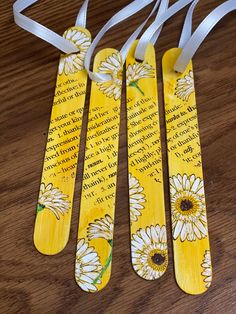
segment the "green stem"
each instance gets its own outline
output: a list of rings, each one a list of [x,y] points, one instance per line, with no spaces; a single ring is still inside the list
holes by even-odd
[[[93,284],[97,284],[97,283],[102,277],[108,268],[111,263],[112,259],[112,248],[113,242],[112,240],[108,240],[108,244],[109,243],[111,247],[111,251],[109,256],[100,274],[94,279]]]
[[[134,87],[138,89],[143,96],[144,96],[144,92],[142,90],[139,86],[137,81],[133,82],[131,82],[130,85],[132,87]]]
[[[36,209],[37,213],[41,211],[45,208],[45,206],[39,203],[38,202],[37,207]]]

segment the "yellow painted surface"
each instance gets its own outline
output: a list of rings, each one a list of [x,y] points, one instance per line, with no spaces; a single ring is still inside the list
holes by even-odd
[[[113,49],[104,49],[96,55],[94,63],[94,71],[111,74],[111,81],[104,83],[100,83],[92,82],[91,91],[87,132],[85,157],[79,223],[78,238],[75,269],[75,278],[78,284],[84,291],[91,292],[95,292],[100,290],[106,286],[110,278],[111,272],[114,218],[115,208],[118,155],[119,132],[120,116],[120,107],[121,101],[120,97],[122,80],[122,66],[119,53]]]
[[[82,69],[83,59],[83,50],[86,50],[91,41],[91,36],[87,30],[79,27],[73,27],[65,32],[64,36],[69,39],[80,43],[81,51],[78,55],[61,55],[57,78],[56,87],[49,128],[41,182],[40,191],[37,208],[37,214],[35,223],[34,238],[34,243],[38,251],[44,254],[50,255],[58,253],[65,247],[69,237],[76,171],[78,159],[78,152],[86,89],[87,79],[87,75],[86,71]]]
[[[207,224],[201,153],[196,104],[192,63],[189,64],[186,70],[183,74],[177,73],[173,70],[173,66],[180,52],[180,48],[175,48],[166,52],[163,58],[163,71],[164,91],[165,107],[166,129],[168,148],[168,158],[171,210],[172,222],[172,230],[174,253],[175,276],[179,287],[187,293],[192,294],[200,294],[207,290],[211,283],[212,277],[212,273],[210,252],[208,231]]]
[[[153,45],[149,44],[145,57],[145,60],[141,63],[135,60],[134,54],[137,44],[137,40],[132,47],[126,61],[127,116],[128,126],[128,159],[129,181],[130,218],[131,238],[131,251],[133,268],[139,276],[147,280],[151,280],[156,279],[162,276],[166,270],[168,263],[164,195],[160,130],[157,87],[155,52]]]

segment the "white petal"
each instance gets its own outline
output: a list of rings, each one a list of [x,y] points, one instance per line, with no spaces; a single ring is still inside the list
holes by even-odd
[[[179,220],[176,225],[174,229],[173,238],[176,239],[177,239],[181,232],[183,225],[183,221]]]
[[[186,226],[184,223],[183,225],[180,236],[181,240],[181,241],[185,241],[186,237],[187,237],[187,233]]]

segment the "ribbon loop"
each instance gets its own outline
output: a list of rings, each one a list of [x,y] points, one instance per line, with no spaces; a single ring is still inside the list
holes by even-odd
[[[77,16],[76,23],[75,25],[78,26],[86,28],[87,17],[87,13],[88,9],[89,0],[85,0]]]
[[[130,50],[130,49],[134,42],[137,38],[148,21],[155,12],[160,4],[161,7],[162,3],[167,1],[169,0],[157,0],[156,3],[148,17],[145,20],[137,29],[128,39],[121,49],[120,52],[122,57],[123,63],[124,63]]]
[[[84,63],[86,69],[89,75],[90,79],[97,82],[105,82],[111,80],[110,75],[97,73],[90,71],[90,65],[92,56],[95,49],[98,43],[107,31],[114,26],[127,19],[131,16],[138,12],[151,3],[155,0],[135,0],[126,6],[113,16],[102,28],[93,41],[87,52]],[[159,4],[160,0],[157,1],[150,15],[130,37],[124,45],[121,51],[122,58],[124,63],[127,54],[133,42],[137,37],[145,25],[147,21],[154,12]]]
[[[180,72],[184,72],[187,66],[199,47],[206,37],[218,22],[226,15],[232,11],[236,9],[236,0],[228,0],[213,10],[201,23],[187,42],[184,47],[174,66],[174,70]]]
[[[160,32],[160,27],[171,17],[187,5],[193,1],[194,0],[179,0],[174,4],[167,9],[159,18],[154,21],[144,33],[138,43],[135,53],[135,58],[139,60],[144,60],[146,50],[149,43],[154,41],[152,39],[156,37],[156,38],[159,36],[155,36]]]
[[[23,15],[21,12],[38,1],[39,0],[17,0],[13,5],[13,12],[15,23],[22,28],[40,38],[44,40],[57,48],[61,51],[67,54],[74,53],[79,51],[77,47],[71,42],[46,27],[31,19]],[[86,24],[87,10],[89,0],[85,0],[77,17],[76,25],[80,26],[85,27]]]
[[[168,8],[169,2],[169,0],[162,0],[156,17],[155,21],[159,21],[158,20],[162,14],[164,14]],[[162,24],[155,33],[150,40],[150,42],[154,45],[157,41],[159,37],[162,30],[164,24]]]
[[[195,8],[199,1],[200,0],[195,0],[191,5],[188,11],[185,19],[184,24],[181,35],[179,42],[179,48],[183,48],[184,46],[190,38],[192,34],[192,24],[193,12]]]

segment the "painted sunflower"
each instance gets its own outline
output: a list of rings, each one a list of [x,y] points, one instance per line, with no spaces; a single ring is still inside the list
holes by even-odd
[[[60,219],[60,214],[63,216],[68,212],[70,203],[69,204],[69,200],[67,200],[68,196],[68,195],[63,194],[59,189],[54,187],[51,183],[47,185],[43,183],[41,183],[38,202],[37,207],[37,212],[39,212],[45,209],[46,208],[53,212],[58,220]]]
[[[152,66],[147,63],[136,63],[132,65],[130,65],[127,67],[126,76],[127,77],[126,84],[127,86],[136,88],[137,89],[138,89],[141,94],[144,95],[144,93],[138,84],[139,80],[145,78],[153,78],[154,76],[154,70]]]
[[[197,239],[201,239],[207,237],[207,222],[205,206],[204,188],[203,179],[196,177],[193,173],[190,177],[185,174],[182,177],[179,173],[177,176],[172,176],[170,179],[170,192],[171,200],[172,222],[172,227],[173,237],[176,241],[179,237],[181,241],[189,240],[187,241],[194,241]]]
[[[142,193],[144,189],[140,185],[139,181],[133,176],[129,173],[129,193],[130,213],[130,217],[131,223],[137,221],[139,216],[141,216],[141,214],[140,210],[144,209],[144,205],[142,204],[146,201],[145,199],[145,195]]]
[[[166,232],[166,227],[164,226],[161,227],[158,225],[155,226],[150,226],[145,229],[141,229],[136,232],[137,233],[132,235],[131,243],[132,259],[132,263],[135,270],[139,276],[147,280],[153,280],[159,278],[163,275],[166,270],[168,263],[167,243]]]
[[[67,55],[63,55],[60,60],[58,72],[60,74],[65,73],[66,75],[75,73],[84,69],[84,61],[85,55],[91,43],[91,38],[86,34],[76,28],[71,28],[65,32],[63,37],[70,41],[74,44],[79,48],[79,52]]]
[[[121,98],[122,81],[123,69],[123,64],[121,55],[117,52],[106,58],[106,60],[102,62],[101,63],[98,69],[99,73],[108,74],[113,78],[110,81],[98,83],[96,84],[98,85],[100,90],[108,97],[117,100]]]
[[[97,292],[97,288],[94,283],[95,279],[96,284],[101,284],[101,279],[97,280],[99,276],[102,269],[99,258],[98,254],[95,251],[93,247],[89,247],[88,243],[86,243],[84,239],[80,239],[77,244],[76,260],[75,269],[75,276],[77,284],[79,285],[81,289],[87,292]]]
[[[201,265],[203,267],[204,271],[203,270],[202,274],[205,278],[204,277],[205,287],[208,288],[209,288],[211,284],[212,280],[212,268],[210,252],[211,251],[207,250],[205,252],[203,261]]]
[[[188,100],[190,96],[194,91],[194,83],[193,72],[190,70],[188,74],[186,74],[183,78],[179,78],[177,81],[177,85],[175,89],[176,90],[175,94],[176,94],[178,98],[182,99],[184,101],[188,101]]]
[[[114,223],[112,218],[107,214],[106,214],[104,218],[98,219],[94,219],[96,220],[92,223],[90,223],[87,231],[87,235],[89,240],[91,240],[97,238],[102,238],[106,239],[109,243],[112,242],[113,236]]]

